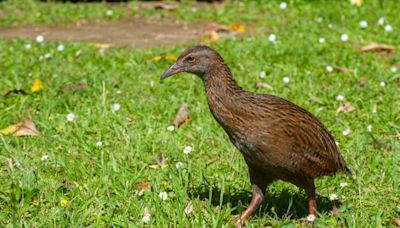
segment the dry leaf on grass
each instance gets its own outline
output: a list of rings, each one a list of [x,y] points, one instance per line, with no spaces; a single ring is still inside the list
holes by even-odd
[[[17,89],[10,90],[3,94],[5,95],[2,96],[6,97],[14,93],[17,94],[27,95],[28,93],[24,90],[19,88],[15,88]]]
[[[156,159],[157,164],[162,167],[166,166],[166,160],[163,153],[161,152],[157,158]]]
[[[362,76],[361,78],[360,76],[359,83],[363,86],[367,85],[368,81],[368,79],[366,77]]]
[[[333,68],[337,71],[345,74],[349,73],[351,71],[349,69],[344,67],[334,66]]]
[[[137,186],[138,189],[143,190],[149,190],[150,188],[150,183],[146,182],[140,182]]]
[[[139,10],[154,10],[152,9],[161,10],[166,10],[171,11],[177,9],[179,6],[179,4],[175,4],[162,2],[148,2],[140,4],[139,4],[137,8]]]
[[[193,211],[193,204],[191,200],[187,205],[184,210],[184,212],[186,215],[190,215]]]
[[[356,110],[354,106],[349,102],[345,102],[344,104],[340,105],[336,112],[336,114],[340,114],[338,113],[342,112],[346,113],[351,112]]]
[[[273,90],[273,88],[270,84],[261,82],[257,82],[255,85],[256,88],[264,88],[268,89]]]
[[[395,222],[398,227],[400,227],[400,218],[396,218],[398,219],[395,219]]]
[[[86,89],[90,86],[86,83],[76,83],[78,84],[68,85],[62,88],[62,90],[64,93],[71,92],[78,90],[81,90]]]
[[[181,104],[176,115],[175,116],[172,122],[173,122],[173,124],[179,127],[183,126],[183,125],[191,122],[191,118],[190,120],[189,115],[190,113],[186,104]]]
[[[361,48],[361,52],[380,52],[385,51],[390,52],[395,50],[397,49],[393,46],[384,44],[372,43],[368,45]]]
[[[9,135],[17,137],[22,136],[40,136],[40,132],[37,130],[35,125],[32,121],[31,118],[28,117],[27,119],[22,122],[16,123],[18,124],[11,125],[4,129],[0,130],[0,135]]]
[[[216,41],[222,36],[235,35],[239,33],[243,33],[247,27],[243,24],[237,23],[233,23],[229,25],[225,25],[214,22],[207,24],[204,31],[204,35],[199,39],[203,41],[206,40]]]
[[[230,30],[228,26],[224,25],[214,22],[207,24],[205,30],[206,34],[207,32],[211,32],[213,31],[218,33],[225,32],[229,32]]]
[[[108,43],[99,43],[91,42],[93,43],[89,43],[89,45],[102,49],[107,49],[111,47],[112,45]]]
[[[400,132],[399,134],[393,135],[389,135],[389,137],[394,138],[400,139]]]

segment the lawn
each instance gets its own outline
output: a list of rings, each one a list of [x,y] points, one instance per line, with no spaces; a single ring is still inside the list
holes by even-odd
[[[65,227],[89,226],[158,227],[231,227],[251,201],[251,189],[245,161],[210,114],[201,81],[194,76],[184,74],[159,82],[160,75],[175,61],[163,58],[157,61],[154,57],[163,54],[178,56],[184,49],[197,42],[165,48],[140,49],[126,48],[112,48],[105,50],[84,42],[38,42],[27,40],[0,40],[0,130],[16,123],[30,115],[41,135],[24,137],[0,136],[0,226]],[[312,112],[326,124],[339,144],[344,157],[356,177],[352,180],[341,174],[316,180],[320,216],[314,225],[322,227],[394,227],[400,216],[400,56],[400,44],[400,5],[395,1],[367,1],[360,7],[352,5],[347,1],[288,1],[286,10],[280,8],[280,1],[259,1],[228,2],[221,6],[206,6],[193,11],[193,3],[187,2],[175,11],[135,10],[136,1],[126,5],[109,5],[102,3],[86,5],[45,3],[29,0],[17,1],[4,1],[0,3],[0,26],[68,22],[88,18],[102,18],[109,20],[132,16],[173,18],[184,21],[214,21],[225,24],[244,23],[248,32],[242,36],[205,42],[221,53],[240,85],[248,90],[277,95],[288,99]],[[283,182],[276,182],[269,187],[266,199],[256,215],[248,221],[248,227],[299,227],[306,224],[307,208],[305,194],[294,186]],[[182,103],[187,104],[192,122],[171,130],[172,120]],[[391,52],[360,52],[361,48],[373,42],[391,45],[398,49]],[[39,91],[31,92],[31,84],[38,78],[43,86]],[[257,82],[268,83],[273,89],[254,87]],[[337,112],[338,107],[351,104],[352,110]],[[26,94],[10,92],[17,88],[24,90]],[[367,28],[359,27],[362,20],[367,22]],[[334,193],[339,200],[330,201]],[[105,12],[110,9],[114,12],[111,16]],[[60,43],[65,47],[62,51],[58,50]],[[184,150],[190,145],[194,151]],[[271,33],[277,38],[272,42]],[[76,87],[79,82],[84,88]]]

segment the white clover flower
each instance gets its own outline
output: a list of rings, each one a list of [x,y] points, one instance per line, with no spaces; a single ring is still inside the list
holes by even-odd
[[[352,132],[352,130],[348,128],[348,129],[345,130],[341,133],[345,136],[347,136],[351,134]]]
[[[313,214],[311,214],[306,217],[307,221],[312,222],[314,222],[316,218],[317,217]]]
[[[167,127],[167,130],[171,132],[174,131],[175,127],[172,125],[171,125]]]
[[[318,42],[319,40],[319,43],[325,43],[325,38],[319,38]]]
[[[265,78],[266,76],[266,72],[265,71],[261,71],[259,75],[260,78]]]
[[[378,24],[380,25],[384,25],[385,21],[385,19],[386,18],[382,17],[378,20]]]
[[[59,44],[57,48],[57,50],[61,52],[64,51],[65,47],[63,44]]]
[[[277,42],[276,41],[276,35],[274,34],[270,34],[268,38],[269,41],[273,43]]]
[[[328,24],[328,28],[333,28],[333,25],[332,24]]]
[[[75,114],[74,113],[70,113],[66,115],[68,116],[66,117],[68,122],[72,122],[77,118]]]
[[[177,162],[175,166],[176,166],[177,169],[182,169],[184,166],[185,165],[181,162]]]
[[[160,191],[159,196],[163,201],[166,201],[168,198],[168,193],[166,192],[161,192]]]
[[[364,20],[362,20],[362,22],[361,20],[359,24],[361,28],[367,28],[368,26],[368,22]]]
[[[327,72],[332,72],[333,71],[333,67],[331,66],[327,66],[326,69]]]
[[[42,35],[38,35],[37,37],[36,35],[36,42],[41,43],[45,42],[44,41],[44,37]]]
[[[347,34],[342,34],[341,36],[341,40],[344,42],[348,41],[349,38]]]
[[[344,100],[344,96],[343,95],[339,95],[335,98],[339,101],[343,101]]]
[[[150,82],[150,87],[153,88],[154,88],[155,83],[154,82],[152,79]]]
[[[317,18],[316,21],[317,23],[321,23],[323,20],[323,18],[321,17]]]
[[[344,188],[348,186],[349,184],[346,182],[340,182],[340,187]]]
[[[96,147],[102,147],[103,146],[103,142],[102,141],[98,141],[96,144]]]
[[[397,67],[396,66],[392,66],[390,69],[391,72],[393,73],[397,72]]]
[[[390,25],[386,25],[384,28],[386,32],[392,32],[393,31],[393,27]]]
[[[386,83],[383,81],[381,81],[380,84],[381,87],[385,87]]]
[[[287,84],[288,83],[290,82],[290,78],[286,76],[286,77],[283,78],[283,82]]]
[[[43,59],[48,59],[52,56],[51,53],[46,53],[43,57],[45,58]]]
[[[121,94],[122,93],[119,89],[118,91],[117,89],[116,94]]]
[[[367,128],[368,132],[371,132],[372,130],[372,125],[368,125]]]
[[[279,7],[281,8],[279,9],[286,9],[287,7],[287,3],[285,2],[281,2]]]
[[[31,49],[32,47],[32,45],[30,44],[25,44],[25,49]]]
[[[377,107],[375,105],[372,110],[372,114],[376,114],[377,112]]]
[[[185,146],[184,151],[183,149],[184,154],[186,154],[187,155],[192,153],[193,149],[193,147],[191,146]]]
[[[144,208],[143,216],[142,218],[142,222],[147,224],[150,220],[151,219],[151,215],[148,209],[146,208],[148,207]]]
[[[113,11],[111,10],[106,10],[106,15],[108,16],[112,16],[113,15]]]
[[[329,195],[329,198],[331,201],[338,200],[338,195],[334,193],[333,193]]]
[[[43,155],[40,160],[42,161],[46,161],[48,159],[48,155]]]
[[[121,107],[119,103],[115,103],[114,105],[113,103],[113,111],[117,111],[120,110]]]

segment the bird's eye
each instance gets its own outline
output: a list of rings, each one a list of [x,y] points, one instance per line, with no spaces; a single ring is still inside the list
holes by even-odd
[[[195,59],[191,56],[188,56],[186,59],[187,62],[193,62],[194,60]]]

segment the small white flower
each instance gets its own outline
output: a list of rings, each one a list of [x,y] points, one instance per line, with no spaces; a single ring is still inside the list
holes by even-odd
[[[351,134],[352,133],[351,129],[350,130],[349,128],[345,130],[341,133],[345,136],[347,136]]]
[[[318,42],[319,40],[319,43],[325,43],[325,38],[319,38]]]
[[[339,95],[335,98],[339,101],[343,101],[344,100],[344,96],[343,95]]]
[[[48,59],[52,56],[51,53],[48,53],[44,55],[44,59]]]
[[[57,48],[57,50],[61,52],[62,51],[66,48],[65,47],[63,44],[59,44]]]
[[[386,32],[392,32],[393,31],[393,27],[390,25],[386,25],[384,28]]]
[[[113,111],[117,111],[120,110],[121,107],[119,103],[115,103],[114,105],[113,103]]]
[[[185,165],[181,162],[177,162],[175,166],[176,166],[177,169],[182,169],[184,166]]]
[[[287,3],[285,2],[281,2],[279,7],[281,8],[279,9],[286,9],[287,7]]]
[[[25,44],[25,48],[27,49],[31,49],[32,45],[30,44]]]
[[[17,168],[19,168],[21,165],[19,161],[15,161],[14,166]]]
[[[174,131],[175,127],[172,125],[171,125],[167,127],[167,130],[171,132]]]
[[[367,128],[368,132],[371,132],[372,130],[372,125],[368,125]]]
[[[119,89],[118,91],[117,89],[116,94],[121,94],[122,93]]]
[[[48,159],[48,155],[43,155],[40,160],[42,161],[46,161]]]
[[[344,188],[348,186],[349,184],[346,182],[340,182],[340,187]]]
[[[385,87],[385,85],[386,85],[384,81],[381,81],[380,84],[381,87]]]
[[[334,26],[332,24],[328,24],[328,28],[332,28]]]
[[[308,220],[306,221],[313,222],[314,222],[316,218],[317,217],[313,214],[309,214],[311,215],[308,215],[306,219]]]
[[[378,24],[380,25],[384,25],[385,21],[385,19],[386,18],[382,17],[378,20]]]
[[[107,16],[112,16],[113,15],[113,11],[111,10],[107,10],[106,13]]]
[[[150,87],[153,88],[154,88],[155,83],[154,82],[152,79],[150,82]]]
[[[341,40],[344,42],[348,41],[349,38],[347,34],[342,34],[341,36]]]
[[[159,196],[163,201],[166,201],[168,198],[168,193],[166,192],[161,192],[160,191]]]
[[[368,22],[364,20],[362,20],[362,22],[361,20],[359,24],[361,28],[367,28],[368,26]]]
[[[142,222],[147,224],[150,220],[151,216],[151,215],[148,209],[146,208],[148,207],[144,208],[143,216],[142,218]]]
[[[36,38],[36,42],[41,43],[45,42],[44,41],[44,37],[42,35],[38,35]]]
[[[185,146],[184,151],[183,149],[184,154],[186,154],[187,155],[192,153],[193,149],[193,147],[191,146]]]
[[[273,43],[277,42],[276,41],[276,35],[274,34],[270,34],[268,38],[269,41]]]
[[[372,114],[376,114],[377,113],[377,109],[376,105],[375,105],[372,110]]]
[[[331,201],[338,200],[338,195],[333,193],[329,195],[329,198]]]
[[[283,82],[287,84],[288,82],[289,84],[290,78],[286,76],[286,77],[283,78]]]
[[[265,78],[266,77],[266,73],[267,72],[264,71],[260,72],[259,77],[261,78]]]
[[[327,72],[332,72],[333,71],[333,67],[331,66],[327,66],[326,69]]]
[[[397,72],[397,67],[396,66],[392,66],[390,69],[391,72],[393,73]]]
[[[102,147],[103,143],[102,141],[98,141],[96,144],[96,147]]]
[[[67,121],[70,122],[74,121],[76,119],[76,115],[74,113],[71,113],[67,114]]]
[[[321,17],[317,18],[316,21],[317,23],[321,23],[323,20],[323,18]]]

